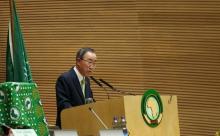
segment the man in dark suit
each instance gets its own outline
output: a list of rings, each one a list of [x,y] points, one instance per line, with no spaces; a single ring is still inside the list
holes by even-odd
[[[69,71],[62,74],[58,77],[56,84],[56,91],[57,111],[57,116],[56,125],[60,127],[61,127],[61,122],[60,115],[62,110],[68,108],[85,104],[87,99],[93,99],[93,96],[92,91],[90,87],[90,82],[88,76],[90,76],[95,68],[96,64],[96,55],[95,51],[91,48],[82,48],[77,52],[76,57],[76,65],[69,70]]]

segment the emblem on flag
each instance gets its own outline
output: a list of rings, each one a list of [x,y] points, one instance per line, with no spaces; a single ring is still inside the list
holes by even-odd
[[[32,106],[32,103],[30,97],[26,97],[28,98],[25,98],[25,105],[26,109],[30,110]]]
[[[5,101],[5,94],[1,89],[0,92],[0,103]]]
[[[12,120],[18,120],[20,116],[20,112],[16,107],[12,107],[10,110],[10,116]]]

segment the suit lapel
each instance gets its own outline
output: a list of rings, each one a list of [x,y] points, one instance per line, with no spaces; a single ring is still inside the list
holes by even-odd
[[[81,99],[84,104],[85,102],[85,101],[81,87],[80,83],[75,71],[74,70],[73,68],[71,71],[73,74],[73,81],[74,83],[72,84],[76,85],[76,90]]]

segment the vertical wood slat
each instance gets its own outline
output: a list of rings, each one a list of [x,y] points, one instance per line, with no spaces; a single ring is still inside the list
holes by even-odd
[[[74,63],[75,52],[81,47],[89,46],[96,49],[98,57],[97,68],[94,74],[95,77],[104,79],[119,89],[137,94],[143,94],[144,91],[151,88],[155,88],[162,94],[171,94],[178,95],[179,114],[181,135],[185,136],[192,135],[197,135],[212,136],[220,127],[219,121],[220,119],[220,90],[220,48],[219,44],[220,28],[220,2],[216,0],[184,1],[171,0],[167,1],[116,0],[106,1],[102,0],[82,1],[67,1],[57,0],[53,1],[37,0],[19,0],[17,3],[17,10],[19,15],[34,80],[37,82],[47,118],[50,124],[54,124],[56,115],[55,100],[55,83],[58,75],[71,67]],[[7,29],[9,13],[8,1],[2,0],[0,3],[0,44],[1,48],[0,55],[0,81],[3,82],[5,78],[5,56]],[[107,99],[106,92],[91,81],[96,100],[100,101]],[[119,97],[121,95],[111,91],[111,98]]]

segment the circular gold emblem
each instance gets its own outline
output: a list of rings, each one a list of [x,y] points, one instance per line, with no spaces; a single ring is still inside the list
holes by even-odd
[[[161,99],[159,93],[155,90],[151,89],[147,91],[146,91],[143,96],[142,98],[141,107],[141,112],[144,120],[150,127],[154,127],[158,126],[162,119],[163,107]]]

